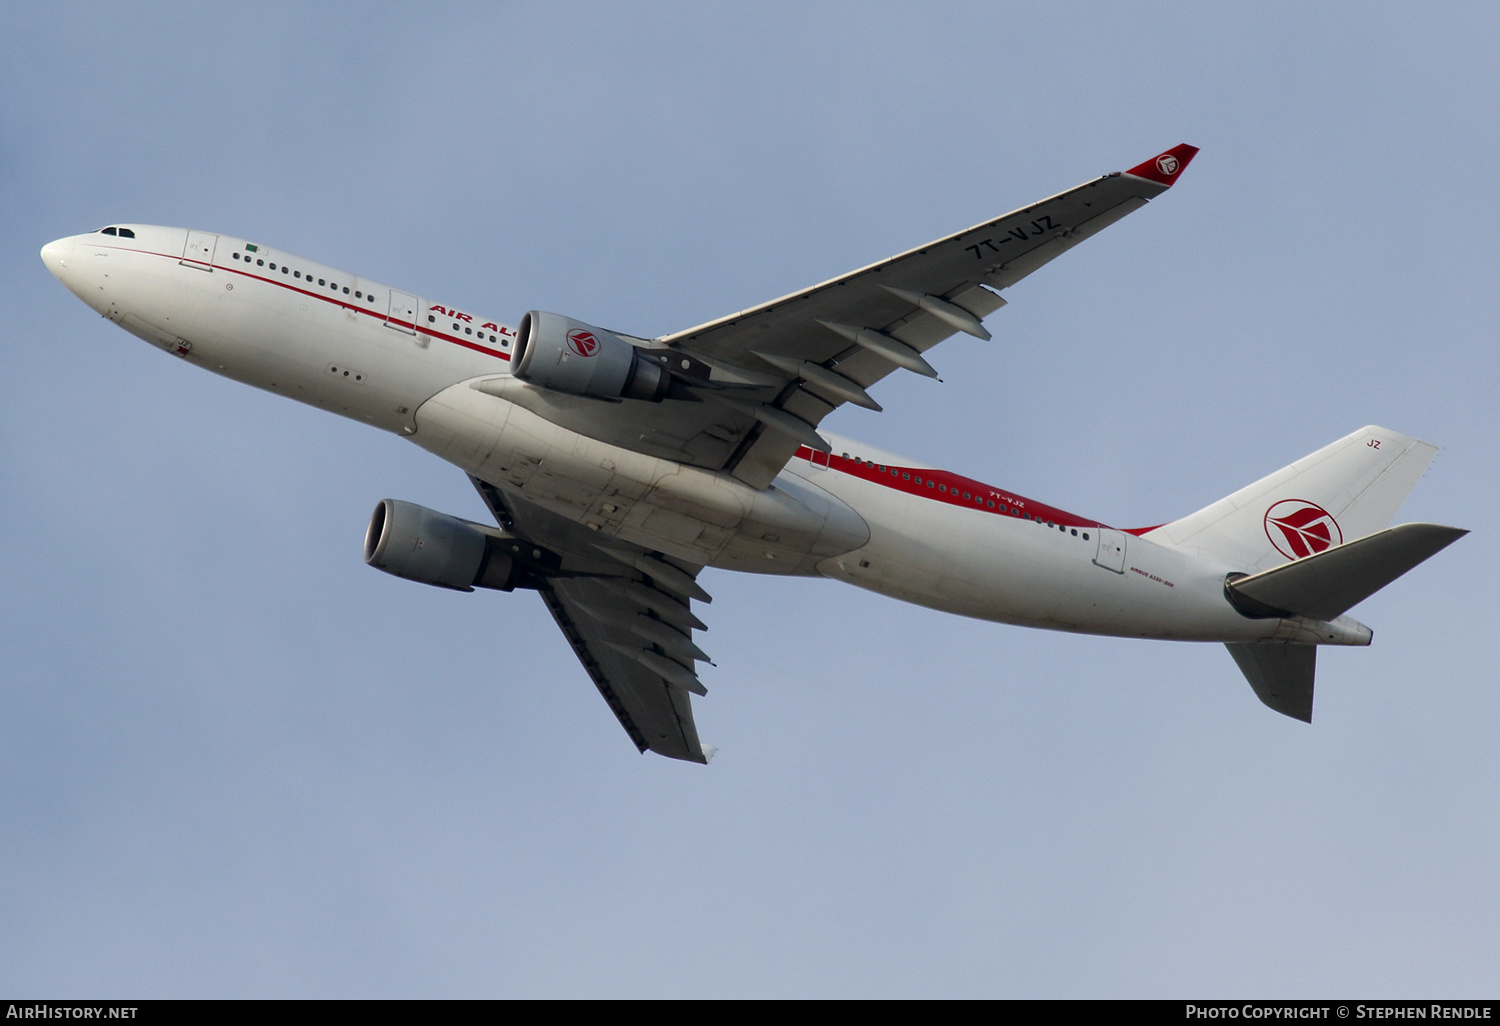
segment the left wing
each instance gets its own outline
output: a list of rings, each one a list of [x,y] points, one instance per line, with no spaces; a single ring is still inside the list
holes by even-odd
[[[536,547],[528,561],[537,590],[595,685],[639,750],[705,764],[715,750],[700,743],[694,724],[690,694],[707,694],[694,672],[694,662],[709,659],[694,642],[693,631],[705,627],[691,611],[689,598],[710,599],[694,580],[699,569],[612,539],[602,548],[598,536],[532,504],[504,494],[486,482],[471,478],[499,524],[514,538]]]
[[[662,343],[721,366],[780,376],[783,387],[756,391],[699,389],[701,394],[759,420],[759,427],[726,463],[736,477],[765,488],[800,445],[829,449],[814,429],[825,416],[844,401],[880,409],[865,389],[900,367],[936,377],[923,354],[941,341],[960,331],[988,340],[982,319],[1006,303],[994,290],[1005,289],[1085,239],[1132,212],[1171,186],[1198,150],[1184,143],[1122,173],[1110,174],[1024,208],[804,290],[660,339]]]
[[[1124,172],[1109,174],[1042,201],[815,286],[678,333],[650,340],[614,332],[673,379],[662,401],[611,399],[534,386],[511,374],[474,380],[471,387],[501,397],[572,431],[645,454],[711,470],[726,470],[756,489],[767,487],[801,445],[828,452],[829,445],[815,430],[827,414],[845,401],[880,410],[867,389],[899,367],[936,377],[924,353],[958,331],[988,339],[982,320],[1006,302],[996,294],[1169,188],[1198,150],[1184,143]]]

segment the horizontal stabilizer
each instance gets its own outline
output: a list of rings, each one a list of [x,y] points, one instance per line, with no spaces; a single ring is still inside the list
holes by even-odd
[[[1227,584],[1228,590],[1272,611],[1296,614],[1316,620],[1330,621],[1466,534],[1467,530],[1435,524],[1413,523],[1390,528],[1304,558]]]
[[[1312,718],[1316,655],[1317,646],[1274,642],[1253,642],[1249,643],[1227,643],[1226,647],[1259,698],[1266,706],[1289,717],[1310,723]]]

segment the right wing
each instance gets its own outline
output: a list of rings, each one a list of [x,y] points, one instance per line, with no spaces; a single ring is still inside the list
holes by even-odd
[[[517,553],[530,570],[532,581],[593,682],[639,751],[705,764],[715,751],[698,740],[689,694],[707,694],[694,672],[694,662],[709,660],[693,640],[693,632],[706,627],[691,611],[690,598],[710,599],[696,583],[697,568],[610,538],[606,547],[599,536],[533,504],[505,494],[487,482],[470,478],[502,528],[525,547],[536,546],[532,553]]]
[[[647,601],[593,579],[558,578],[542,582],[539,592],[591,679],[639,750],[650,750],[671,758],[706,763],[713,751],[702,746],[696,731],[689,696],[690,688],[702,689],[692,671],[667,654],[659,643],[674,634],[683,645],[692,645],[691,633],[651,615]],[[644,637],[634,631],[636,627],[664,637]]]

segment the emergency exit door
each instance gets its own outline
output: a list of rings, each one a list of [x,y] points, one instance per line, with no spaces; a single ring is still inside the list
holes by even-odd
[[[1127,540],[1127,536],[1121,531],[1105,528],[1099,528],[1098,550],[1093,563],[1103,568],[1119,574],[1124,574]]]
[[[211,272],[218,235],[188,230],[184,252],[179,264]]]

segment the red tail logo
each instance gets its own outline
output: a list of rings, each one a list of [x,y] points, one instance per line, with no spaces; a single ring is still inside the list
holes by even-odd
[[[593,333],[583,329],[576,329],[569,332],[566,337],[569,347],[578,355],[584,357],[592,357],[599,350],[599,342]]]
[[[1279,501],[1267,510],[1264,519],[1265,533],[1277,551],[1291,559],[1300,559],[1342,543],[1342,531],[1334,517],[1321,507],[1308,501],[1292,499]]]

